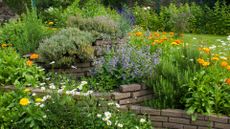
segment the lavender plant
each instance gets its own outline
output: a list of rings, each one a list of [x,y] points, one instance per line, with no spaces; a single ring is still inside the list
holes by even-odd
[[[136,49],[135,47],[129,45],[118,48],[117,50],[112,49],[105,57],[97,61],[96,64],[97,67],[94,70],[94,74],[96,78],[101,78],[101,76],[105,76],[108,78],[115,80],[116,83],[111,87],[106,87],[106,89],[113,89],[117,86],[121,84],[125,84],[132,83],[141,82],[149,76],[153,74],[156,64],[158,64],[159,60],[158,56],[158,52],[154,53],[150,53],[149,47],[144,47]]]

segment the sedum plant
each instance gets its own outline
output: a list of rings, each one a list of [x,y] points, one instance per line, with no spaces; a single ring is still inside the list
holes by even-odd
[[[53,62],[54,60],[54,66],[70,66],[75,63],[78,62],[82,62],[91,60],[94,56],[94,50],[91,44],[95,39],[93,37],[89,32],[85,32],[80,30],[76,28],[66,28],[57,33],[51,37],[43,40],[40,44],[40,45],[37,51],[41,56],[40,62],[41,61],[47,63]]]

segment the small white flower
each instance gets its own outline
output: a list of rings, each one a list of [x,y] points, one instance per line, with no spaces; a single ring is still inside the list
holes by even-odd
[[[150,10],[152,8],[149,6],[146,8]]]
[[[137,126],[134,127],[137,129],[139,129],[139,127]]]
[[[117,108],[120,108],[120,105],[117,103],[115,104]]]
[[[109,112],[104,112],[104,114],[106,118],[109,118],[113,115]]]
[[[55,61],[53,61],[49,63],[51,65],[55,63]]]
[[[120,128],[124,127],[122,126],[124,125],[119,123],[116,125]]]
[[[77,69],[77,67],[72,65],[71,64],[71,68],[76,69]]]
[[[100,118],[103,116],[101,114],[97,114],[97,117]]]
[[[32,93],[32,96],[36,96],[36,93]]]
[[[108,121],[110,119],[106,117],[103,117],[102,120],[104,121]]]
[[[50,77],[49,77],[45,79],[48,80],[46,81],[50,80]]]
[[[230,41],[230,34],[227,38],[228,41]]]
[[[142,123],[146,122],[147,121],[143,118],[141,118],[140,121]]]
[[[38,106],[42,103],[35,103],[35,106]]]
[[[193,40],[196,40],[198,38],[194,37],[193,36]]]
[[[112,125],[112,122],[109,120],[107,120],[106,123],[108,126]]]
[[[43,104],[41,104],[40,107],[42,108],[46,105]]]
[[[110,106],[115,105],[113,104],[115,103],[111,102],[107,104],[109,105],[107,106]]]
[[[81,84],[84,85],[88,84],[88,82],[86,81],[81,81]]]
[[[51,96],[49,95],[47,95],[43,97],[42,100],[43,102],[51,98]]]
[[[66,93],[68,95],[72,94],[70,93],[72,92],[67,90]]]
[[[147,10],[147,7],[143,7],[144,10]]]
[[[43,118],[47,118],[47,115],[44,115]]]
[[[41,87],[41,90],[44,91],[47,89],[45,87]]]
[[[57,88],[55,86],[52,82],[49,87],[49,88],[54,90],[55,89]]]
[[[193,59],[188,59],[192,62],[195,60]]]
[[[63,89],[59,89],[58,92],[60,94],[64,93],[63,92]]]

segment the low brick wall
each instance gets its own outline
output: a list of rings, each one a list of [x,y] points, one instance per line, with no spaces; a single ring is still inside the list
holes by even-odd
[[[185,111],[184,110],[174,109],[168,109],[158,110],[147,107],[145,107],[132,105],[128,107],[128,109],[140,115],[147,115],[150,120],[151,120],[154,127],[158,129],[168,128],[171,129],[230,129],[230,117],[225,116],[209,115],[211,116],[200,115],[199,113],[198,117],[196,121],[192,121],[191,116],[187,115]]]
[[[93,96],[97,98],[102,98],[108,100],[112,100],[116,102],[121,105],[120,109],[126,111],[130,110],[131,111],[141,116],[143,115],[148,116],[148,117],[151,121],[153,125],[156,129],[211,129],[230,129],[230,117],[225,116],[209,115],[211,116],[201,115],[199,113],[196,121],[192,121],[191,116],[187,115],[185,111],[184,110],[174,109],[161,109],[163,110],[154,109],[147,107],[137,105],[145,100],[154,99],[154,95],[151,91],[153,90],[148,90],[145,86],[137,84],[131,84],[127,85],[121,85],[119,89],[115,92],[109,93],[96,93],[90,94]],[[47,90],[43,91],[39,89],[32,89],[32,92],[39,94],[46,94],[51,91]],[[6,90],[14,90],[15,88],[11,86],[7,86],[3,89]],[[81,96],[77,95],[73,97],[77,99]]]

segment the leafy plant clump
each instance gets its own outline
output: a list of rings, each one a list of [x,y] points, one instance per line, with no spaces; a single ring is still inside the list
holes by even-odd
[[[94,56],[94,50],[92,46],[92,42],[95,40],[92,35],[91,33],[82,31],[76,28],[66,28],[57,33],[51,37],[43,40],[40,44],[40,45],[37,51],[39,53],[41,57],[40,61],[44,62],[47,64],[54,62],[56,62],[52,65],[56,67],[66,66],[70,66],[77,62],[83,62],[88,60],[92,60]]]
[[[98,16],[90,18],[83,18],[80,16],[70,16],[67,21],[67,25],[70,27],[76,27],[80,29],[81,30],[85,31],[89,31],[98,39],[103,38],[112,39],[122,37],[123,34],[122,33],[120,29],[119,23],[110,18],[111,17],[105,16]]]
[[[38,85],[39,81],[41,81],[45,75],[43,69],[32,64],[32,61],[21,58],[19,54],[12,48],[2,48],[4,49],[0,49],[0,58],[1,56],[0,63],[0,84],[7,85],[13,85],[18,86],[27,85],[31,85],[33,86]]]
[[[27,54],[33,52],[37,49],[39,45],[39,41],[43,38],[47,36],[53,32],[53,31],[47,29],[40,19],[39,19],[35,10],[30,10],[32,11],[27,10],[27,14],[21,16],[23,17],[17,21],[16,20],[10,21],[11,22],[5,24],[1,30],[1,32],[0,43],[4,43],[13,44],[14,46],[20,54]]]

